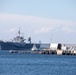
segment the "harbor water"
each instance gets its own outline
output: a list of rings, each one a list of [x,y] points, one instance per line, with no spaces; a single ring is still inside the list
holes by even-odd
[[[46,54],[32,54],[18,53],[10,53],[7,51],[0,51],[0,75],[76,75],[76,56],[66,55],[52,55],[48,54],[50,55]]]

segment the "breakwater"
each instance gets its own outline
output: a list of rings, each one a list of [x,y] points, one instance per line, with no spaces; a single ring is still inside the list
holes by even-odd
[[[20,50],[11,50],[8,52],[13,53],[29,53],[33,54],[31,53],[38,54],[46,54],[59,55],[76,55],[76,50],[42,50],[32,51]]]
[[[53,54],[60,55],[76,55],[76,50],[46,50],[38,53],[41,54],[50,54],[55,55]]]

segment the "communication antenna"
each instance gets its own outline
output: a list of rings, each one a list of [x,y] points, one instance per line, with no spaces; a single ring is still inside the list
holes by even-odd
[[[19,30],[18,33],[20,37],[21,31],[20,33],[20,28],[19,26]]]
[[[51,44],[52,42],[52,38],[53,36],[51,32],[51,34]]]

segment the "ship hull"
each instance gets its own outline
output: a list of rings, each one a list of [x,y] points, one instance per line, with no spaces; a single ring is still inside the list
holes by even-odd
[[[24,43],[26,42],[22,43],[10,42],[6,42],[0,41],[0,50],[31,50],[32,46],[33,48],[34,43]],[[35,44],[38,49],[40,46],[40,44]]]

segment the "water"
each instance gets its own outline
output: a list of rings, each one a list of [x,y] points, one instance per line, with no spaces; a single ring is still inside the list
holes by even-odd
[[[10,53],[3,51],[5,52],[0,52],[0,75],[76,75],[76,56],[62,56],[52,55],[48,55],[40,54],[42,55],[36,54],[22,54]]]

